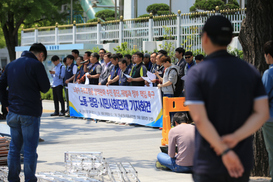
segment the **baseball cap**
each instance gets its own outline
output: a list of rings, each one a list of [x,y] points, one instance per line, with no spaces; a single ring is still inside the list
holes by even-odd
[[[212,42],[222,45],[227,45],[231,42],[233,29],[231,22],[225,17],[220,15],[214,15],[216,16],[212,16],[209,18],[208,19],[203,27],[202,31],[202,35],[205,31],[211,40],[212,38]]]
[[[144,54],[144,58],[150,58],[150,54],[146,53]]]

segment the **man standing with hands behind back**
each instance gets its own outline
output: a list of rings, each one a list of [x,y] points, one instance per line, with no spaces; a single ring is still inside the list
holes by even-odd
[[[268,98],[262,83],[260,75],[256,68],[244,61],[231,55],[227,51],[227,45],[231,42],[233,29],[230,21],[224,17],[219,15],[217,16],[211,16],[204,25],[201,38],[202,40],[202,46],[207,55],[206,59],[197,66],[192,67],[187,74],[186,83],[186,103],[189,107],[191,116],[197,128],[195,135],[195,150],[194,159],[193,178],[195,182],[248,182],[253,163],[253,156],[252,139],[251,135],[259,129],[269,117]],[[229,73],[232,69],[232,74]]]
[[[24,169],[25,181],[38,181],[35,176],[38,154],[37,156],[36,150],[38,145],[39,139],[40,118],[42,113],[42,105],[40,92],[46,93],[50,88],[50,84],[43,64],[42,63],[47,58],[47,52],[45,46],[40,43],[34,43],[30,48],[30,50],[22,53],[21,57],[13,61],[7,65],[5,71],[0,79],[0,90],[3,95],[2,102],[8,105],[9,112],[7,116],[7,123],[10,127],[11,137],[10,147],[8,157],[8,166],[9,170],[8,177],[8,181],[20,181],[19,175],[21,171],[20,152],[23,145],[24,147]],[[9,92],[6,96],[6,88],[9,87]]]

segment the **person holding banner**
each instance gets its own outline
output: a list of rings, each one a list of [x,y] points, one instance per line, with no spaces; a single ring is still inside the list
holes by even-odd
[[[102,69],[101,64],[99,62],[99,54],[97,53],[92,53],[90,60],[91,60],[92,66],[90,67],[89,74],[88,73],[87,78],[89,78],[89,83],[94,85],[98,85],[99,81],[99,77],[101,73]]]
[[[145,84],[145,82],[143,78],[141,77],[146,77],[147,75],[147,69],[145,65],[143,64],[143,60],[144,56],[143,53],[139,52],[137,52],[135,57],[135,61],[136,65],[132,68],[130,75],[131,77],[126,80],[129,82],[130,82],[130,86],[144,86]]]
[[[108,78],[108,82],[107,82],[106,86],[111,85],[119,85],[119,75],[120,69],[118,63],[119,58],[118,55],[115,54],[111,56],[111,61],[113,66],[112,69]]]
[[[127,66],[128,63],[126,59],[124,58],[122,59],[121,59],[118,61],[119,67],[121,71],[119,73],[119,86],[127,86],[130,84],[127,81],[127,77],[123,74],[127,74],[128,75],[130,71],[129,72],[130,68],[131,67]]]
[[[106,84],[108,80],[108,78],[112,69],[112,62],[110,61],[111,57],[112,54],[109,52],[105,54],[104,57],[104,64],[102,66],[102,71],[99,78],[99,84],[97,85],[106,85]]]

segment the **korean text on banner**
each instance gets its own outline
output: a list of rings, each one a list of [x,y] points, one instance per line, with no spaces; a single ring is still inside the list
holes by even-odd
[[[123,123],[135,123],[137,124],[155,127],[162,127],[162,115],[161,92],[157,87],[142,87],[106,86],[75,84],[68,84],[69,98],[70,116],[79,117],[90,118],[104,120],[108,120],[115,121]]]

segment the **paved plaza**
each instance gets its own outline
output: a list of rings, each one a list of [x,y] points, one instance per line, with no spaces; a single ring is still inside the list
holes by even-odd
[[[38,159],[37,172],[52,171],[64,171],[64,151],[102,152],[107,161],[112,162],[131,162],[132,164],[138,172],[138,176],[141,182],[164,182],[169,181],[176,182],[193,182],[191,174],[184,174],[158,170],[155,167],[156,156],[160,151],[159,147],[161,143],[161,130],[154,128],[139,126],[126,126],[113,123],[100,122],[96,123],[88,120],[63,117],[51,117],[50,115],[54,110],[53,101],[43,101],[44,112],[41,119],[41,124],[40,135],[46,142],[40,142],[38,148]],[[254,181],[270,181],[267,179],[263,179],[259,178]],[[7,122],[1,119],[0,123],[4,124]]]

